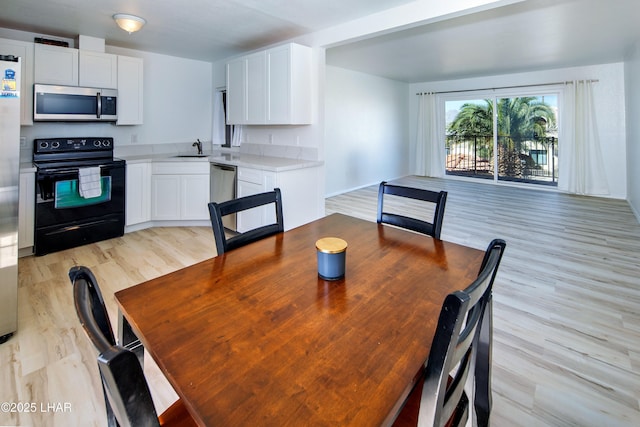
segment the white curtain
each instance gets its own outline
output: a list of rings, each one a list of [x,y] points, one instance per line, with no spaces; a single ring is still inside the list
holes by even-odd
[[[216,91],[214,94],[213,114],[212,127],[212,145],[223,145],[225,142],[225,119],[223,101],[223,95],[221,91]]]
[[[244,125],[235,125],[233,126],[232,127],[232,133],[231,146],[234,147],[238,147],[241,145],[243,138]]]
[[[433,177],[443,177],[445,166],[445,145],[443,140],[439,136],[438,128],[436,95],[432,93],[419,94],[419,102],[417,128],[416,142],[415,173],[417,175]]]
[[[575,81],[565,87],[561,112],[562,120],[559,141],[559,168],[558,189],[571,193],[585,195],[605,195],[609,193],[598,133],[593,98],[592,81]]]

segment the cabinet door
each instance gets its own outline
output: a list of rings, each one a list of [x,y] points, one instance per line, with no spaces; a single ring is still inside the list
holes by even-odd
[[[34,43],[25,42],[6,39],[0,39],[0,52],[5,55],[13,55],[21,58],[21,82],[20,86],[21,96],[21,125],[33,125],[33,72],[34,50]]]
[[[267,124],[312,124],[311,80],[312,62],[312,53],[311,48],[293,43],[285,45],[267,50],[267,74],[268,78],[267,93],[267,103],[268,107]]]
[[[246,98],[247,106],[247,124],[264,124],[266,121],[266,56],[265,51],[247,56],[247,75],[246,88],[247,94]]]
[[[181,179],[181,219],[188,220],[204,220],[209,219],[208,205],[210,196],[209,183],[209,175],[184,175]]]
[[[117,55],[85,50],[79,50],[79,86],[116,89],[118,88],[117,82],[118,60]]]
[[[77,49],[67,48],[56,46],[37,44],[34,45],[34,83],[50,84],[74,86],[78,86],[79,78],[78,74],[79,66],[79,58]]]
[[[136,163],[132,164],[127,164],[126,173],[126,226],[146,222],[151,220],[151,202],[150,198],[151,190],[151,182],[150,167],[149,163]]]
[[[245,86],[246,82],[246,60],[242,58],[227,63],[227,106],[226,110],[227,124],[242,124],[246,122],[246,90]]]
[[[18,244],[19,249],[34,246],[34,229],[35,207],[35,172],[25,172],[20,174],[19,193],[19,204],[18,213],[19,217]]]
[[[254,229],[263,225],[264,223],[264,208],[261,207],[243,211],[237,214],[237,231],[241,233]],[[237,196],[242,197],[263,192],[263,188],[262,184],[257,184],[252,182],[242,181],[237,181]]]
[[[180,179],[180,175],[152,175],[152,210],[151,214],[153,220],[176,220],[180,219],[180,194],[181,188]]]
[[[139,125],[143,124],[143,59],[134,57],[118,56],[117,67],[118,96],[117,103],[117,108],[118,116],[117,125]]]
[[[267,53],[267,58],[268,88],[267,95],[268,99],[267,120],[268,123],[281,124],[290,122],[291,118],[291,109],[292,105],[291,98],[291,72],[290,59],[291,51],[288,46],[271,49]]]

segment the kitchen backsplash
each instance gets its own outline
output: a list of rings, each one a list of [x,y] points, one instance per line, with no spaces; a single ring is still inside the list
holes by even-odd
[[[262,144],[243,143],[240,147],[240,152],[255,155],[277,157],[301,160],[318,160],[318,149],[315,147],[308,147],[284,145]]]

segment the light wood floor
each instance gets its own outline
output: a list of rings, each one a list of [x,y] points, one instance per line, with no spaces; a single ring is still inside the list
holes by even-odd
[[[457,181],[407,177],[398,182],[431,189],[449,191],[442,238],[484,250],[491,238],[504,237],[508,245],[494,289],[493,426],[640,426],[640,226],[625,201],[571,196],[553,192]],[[105,426],[103,401],[93,351],[75,317],[67,271],[73,264],[90,266],[101,284],[113,322],[116,314],[113,292],[215,255],[210,227],[148,229],[96,244],[39,257],[22,258],[19,264],[19,332],[0,348],[0,402],[36,402],[36,413],[0,413],[0,425],[39,426]],[[340,212],[375,221],[377,187],[368,187],[326,200],[327,213]],[[158,410],[163,410],[176,396],[150,359],[144,364]],[[48,405],[68,404],[68,412],[47,411]],[[406,208],[413,212],[417,208],[410,202]]]

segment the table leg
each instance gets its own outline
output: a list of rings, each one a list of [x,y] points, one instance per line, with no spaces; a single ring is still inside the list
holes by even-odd
[[[136,354],[141,366],[144,367],[144,347],[133,331],[128,321],[122,314],[120,308],[118,311],[118,341],[120,345],[128,349]]]

